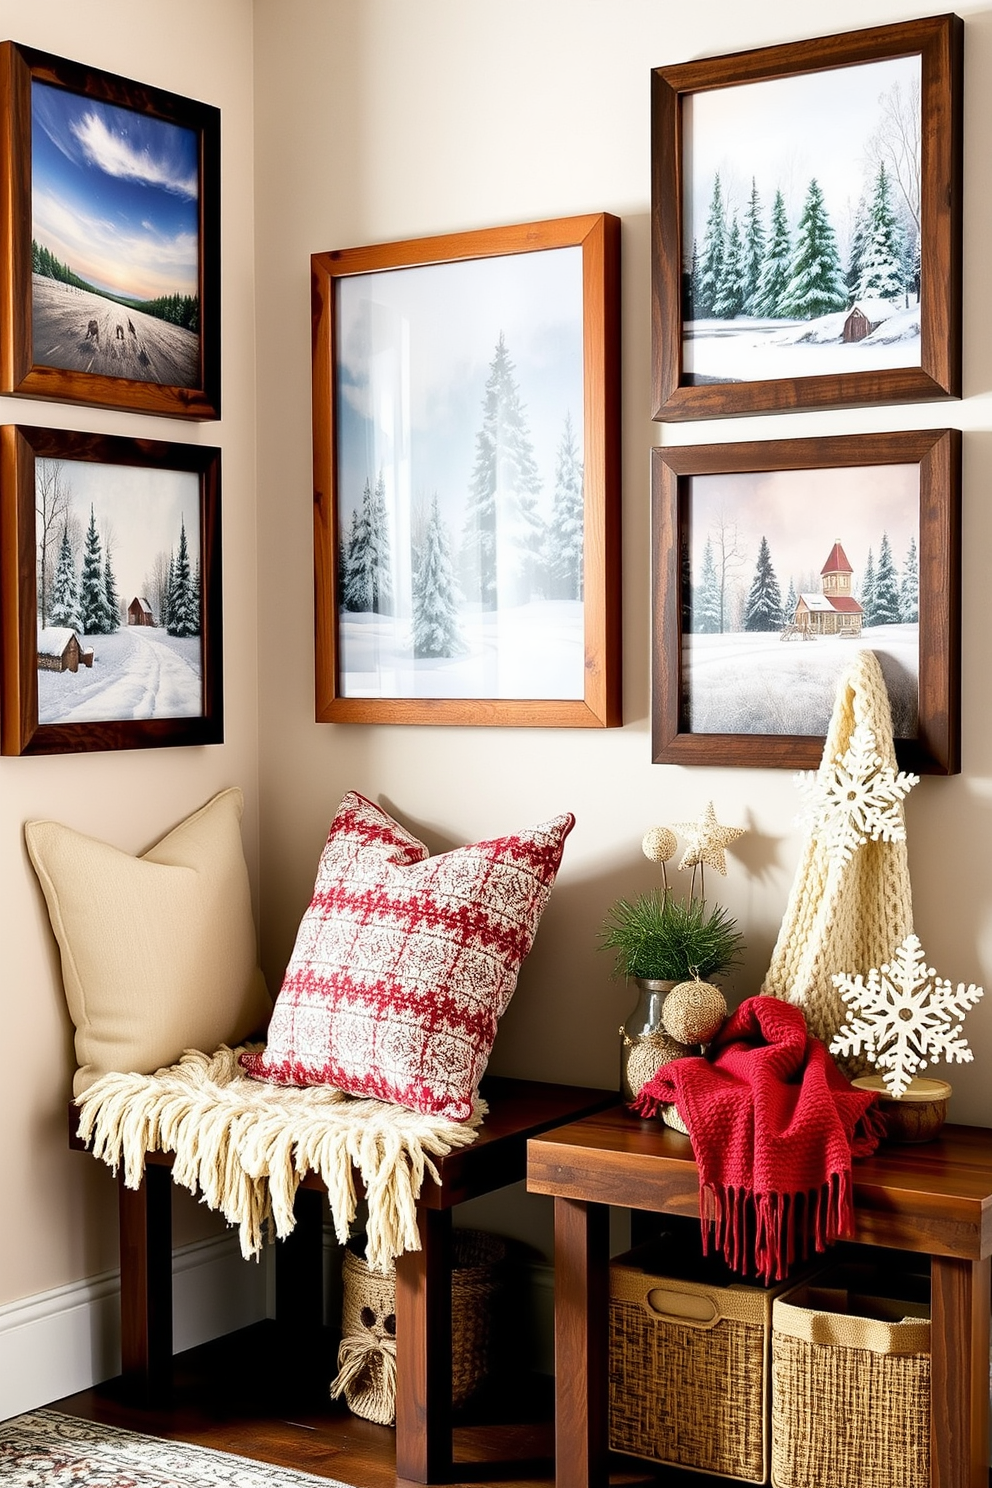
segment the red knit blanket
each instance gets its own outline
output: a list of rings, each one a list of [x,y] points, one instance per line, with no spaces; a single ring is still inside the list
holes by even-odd
[[[642,1116],[655,1116],[672,1101],[689,1130],[699,1171],[704,1250],[711,1239],[734,1271],[754,1271],[765,1282],[782,1278],[798,1255],[804,1257],[853,1232],[851,1159],[872,1154],[883,1134],[872,1093],[855,1090],[837,1068],[823,1043],[809,1034],[800,1008],[769,996],[756,996],[742,1003],[723,1026],[706,1057],[679,1058],[662,1067],[641,1091],[633,1107]]]

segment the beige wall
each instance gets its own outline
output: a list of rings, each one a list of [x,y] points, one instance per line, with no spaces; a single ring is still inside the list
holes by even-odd
[[[693,6],[664,0],[259,0],[87,0],[0,0],[1,34],[220,105],[223,113],[224,261],[224,420],[204,426],[6,400],[2,419],[214,443],[223,446],[227,741],[221,748],[0,761],[0,985],[6,1037],[0,1151],[5,1220],[0,1239],[0,1303],[113,1266],[112,1185],[92,1164],[65,1152],[64,1105],[71,1072],[70,1038],[47,920],[22,848],[22,821],[48,815],[137,851],[223,784],[245,785],[247,855],[255,873],[260,809],[263,957],[271,981],[278,979],[309,891],[329,817],[349,786],[380,800],[438,849],[511,829],[567,808],[578,816],[554,899],[500,1035],[492,1066],[500,1072],[608,1084],[616,1078],[616,1026],[632,1001],[595,948],[597,927],[610,900],[653,881],[638,846],[645,827],[694,815],[712,798],[722,821],[750,827],[719,890],[746,930],[750,950],[736,992],[756,991],[773,942],[797,859],[796,795],[789,772],[663,768],[649,764],[648,462],[651,445],[952,424],[965,428],[964,773],[954,780],[925,780],[907,803],[918,926],[932,961],[950,976],[992,984],[992,901],[987,844],[992,813],[992,723],[986,657],[992,410],[986,159],[992,139],[992,22],[989,11],[966,5],[965,399],[960,403],[659,427],[649,420],[649,70],[667,62],[933,12],[926,0],[716,0]],[[308,254],[316,250],[598,210],[623,218],[624,612],[625,728],[610,732],[330,727],[312,723]],[[968,1018],[976,1064],[954,1072],[956,1119],[989,1123],[986,1068],[992,1056],[992,996]],[[488,1219],[524,1230],[532,1223],[516,1199]],[[184,1234],[204,1223],[187,1213]]]
[[[567,808],[578,817],[554,896],[496,1045],[491,1068],[509,1074],[610,1084],[617,1074],[616,1028],[633,1001],[596,948],[596,930],[611,899],[653,882],[638,845],[646,827],[694,816],[712,799],[721,821],[749,827],[719,892],[745,929],[750,952],[735,991],[757,991],[784,909],[798,856],[797,795],[790,772],[652,767],[649,740],[648,494],[651,445],[905,428],[945,423],[966,427],[964,603],[964,774],[953,780],[926,779],[907,804],[919,933],[934,963],[955,978],[992,983],[992,887],[988,867],[992,760],[985,618],[992,519],[988,494],[992,464],[989,321],[987,156],[992,138],[992,16],[966,4],[968,70],[965,223],[965,401],[660,427],[649,420],[649,72],[654,65],[932,13],[930,0],[710,0],[694,5],[665,0],[425,0],[256,0],[256,163],[259,378],[260,643],[263,948],[269,973],[279,974],[309,891],[326,824],[343,790],[352,786],[380,800],[438,848],[510,829]],[[606,732],[330,726],[312,724],[309,468],[308,254],[315,251],[597,210],[618,214],[623,221],[624,729]],[[992,995],[968,1019],[977,1062],[954,1074],[956,1118],[987,1124]],[[514,1198],[514,1212],[488,1204],[488,1222],[532,1226]]]
[[[0,998],[3,1010],[0,1176],[5,1220],[0,1230],[0,1303],[106,1270],[117,1262],[113,1179],[94,1163],[66,1150],[66,1105],[71,1083],[71,1038],[47,915],[23,848],[22,823],[45,816],[138,852],[223,786],[239,782],[246,790],[245,839],[254,878],[257,861],[257,733],[255,440],[251,12],[243,0],[162,0],[138,6],[130,1],[0,0],[0,35],[217,105],[223,110],[223,420],[200,424],[14,399],[0,400],[0,420],[222,446],[226,739],[224,746],[26,759],[0,758]],[[190,1203],[177,1232],[181,1239],[204,1233],[205,1215]]]

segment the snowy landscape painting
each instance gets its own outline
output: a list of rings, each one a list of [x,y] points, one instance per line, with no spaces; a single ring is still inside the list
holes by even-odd
[[[896,738],[913,739],[918,733],[920,582],[920,464],[892,464],[698,474],[689,477],[686,500],[687,539],[682,580],[682,707],[685,727],[694,734],[826,735],[839,679],[857,647],[869,647],[878,655],[886,681]]]
[[[42,725],[200,718],[203,713],[203,613],[201,565],[201,483],[197,472],[76,459],[39,457],[35,462],[35,512],[38,724]]]
[[[689,385],[758,381],[921,366],[921,55],[914,54],[686,93],[682,101],[683,138],[681,273],[682,295],[682,383]]]
[[[578,244],[342,276],[335,283],[335,457],[339,687],[344,698],[582,700],[585,687],[583,249]]]
[[[34,364],[182,388],[196,388],[200,377],[200,203],[199,136],[194,129],[35,79],[31,85],[31,286]]]

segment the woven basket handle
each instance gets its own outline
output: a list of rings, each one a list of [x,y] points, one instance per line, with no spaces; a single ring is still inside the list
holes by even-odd
[[[683,1325],[711,1330],[721,1319],[721,1312],[718,1304],[714,1298],[703,1294],[679,1292],[655,1286],[647,1292],[643,1300],[645,1309],[654,1320],[675,1321]]]

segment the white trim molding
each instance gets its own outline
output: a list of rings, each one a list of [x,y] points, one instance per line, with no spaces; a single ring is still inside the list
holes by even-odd
[[[0,1420],[33,1409],[111,1378],[120,1372],[120,1270],[113,1270],[0,1306]],[[236,1232],[179,1247],[173,1254],[174,1352],[179,1352],[265,1318],[269,1247],[259,1262],[242,1260]]]

